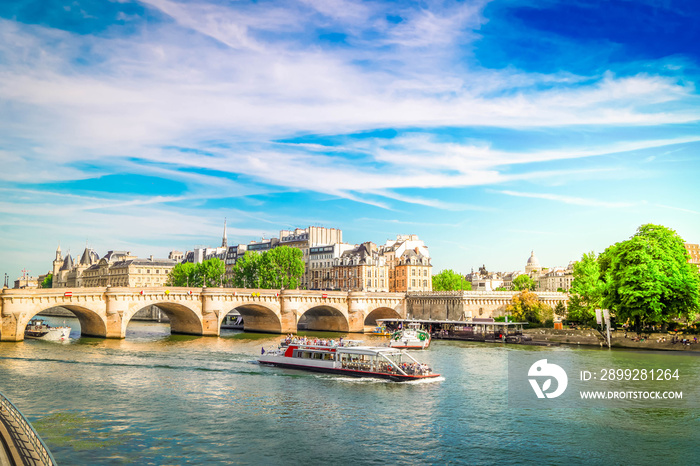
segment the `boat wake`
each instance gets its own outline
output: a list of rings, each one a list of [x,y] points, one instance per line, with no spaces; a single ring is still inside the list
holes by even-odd
[[[413,385],[422,384],[430,384],[437,383],[441,382],[445,380],[445,377],[441,376],[438,377],[428,378],[414,380],[403,382],[401,383]]]

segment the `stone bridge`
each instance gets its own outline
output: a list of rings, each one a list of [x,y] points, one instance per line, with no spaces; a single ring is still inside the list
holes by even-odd
[[[407,318],[439,320],[464,320],[470,318],[493,318],[505,315],[505,309],[512,301],[513,296],[520,292],[514,291],[449,291],[429,292],[420,292],[408,293],[406,299],[406,306]],[[536,292],[539,300],[554,308],[559,301],[567,304],[569,294],[557,292]]]
[[[0,341],[20,341],[24,339],[24,330],[29,321],[41,311],[58,306],[71,311],[79,319],[82,335],[107,338],[125,338],[127,325],[135,313],[154,304],[169,317],[172,333],[218,336],[223,321],[228,313],[235,310],[243,317],[245,330],[272,333],[295,333],[299,322],[303,317],[307,329],[346,332],[363,332],[365,325],[374,325],[379,318],[406,318],[405,293],[326,292],[294,290],[264,290],[221,288],[175,288],[90,287],[92,288],[28,289],[3,289],[0,295],[2,324],[0,331]]]

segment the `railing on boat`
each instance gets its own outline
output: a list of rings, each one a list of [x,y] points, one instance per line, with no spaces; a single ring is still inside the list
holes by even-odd
[[[20,458],[14,460],[15,463],[19,459],[23,465],[51,466],[57,465],[51,453],[31,424],[24,416],[16,406],[0,392],[0,421],[5,428],[0,430],[0,434],[6,434],[10,437],[4,438],[0,435],[0,438],[11,450],[14,446],[14,451],[8,451],[8,456],[14,457],[13,452]],[[0,442],[1,448],[3,442]]]

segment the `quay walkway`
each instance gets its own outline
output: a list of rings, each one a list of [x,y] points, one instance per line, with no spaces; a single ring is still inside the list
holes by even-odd
[[[0,466],[53,466],[57,464],[52,455],[30,423],[12,402],[0,392]]]

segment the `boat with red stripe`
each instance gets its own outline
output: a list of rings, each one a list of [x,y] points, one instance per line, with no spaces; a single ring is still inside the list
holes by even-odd
[[[293,340],[286,346],[281,346],[278,350],[267,351],[263,350],[258,362],[262,364],[289,368],[359,377],[385,378],[395,381],[407,381],[434,378],[438,377],[427,364],[422,364],[405,351],[396,348],[363,346],[354,341],[338,342],[297,342]]]

